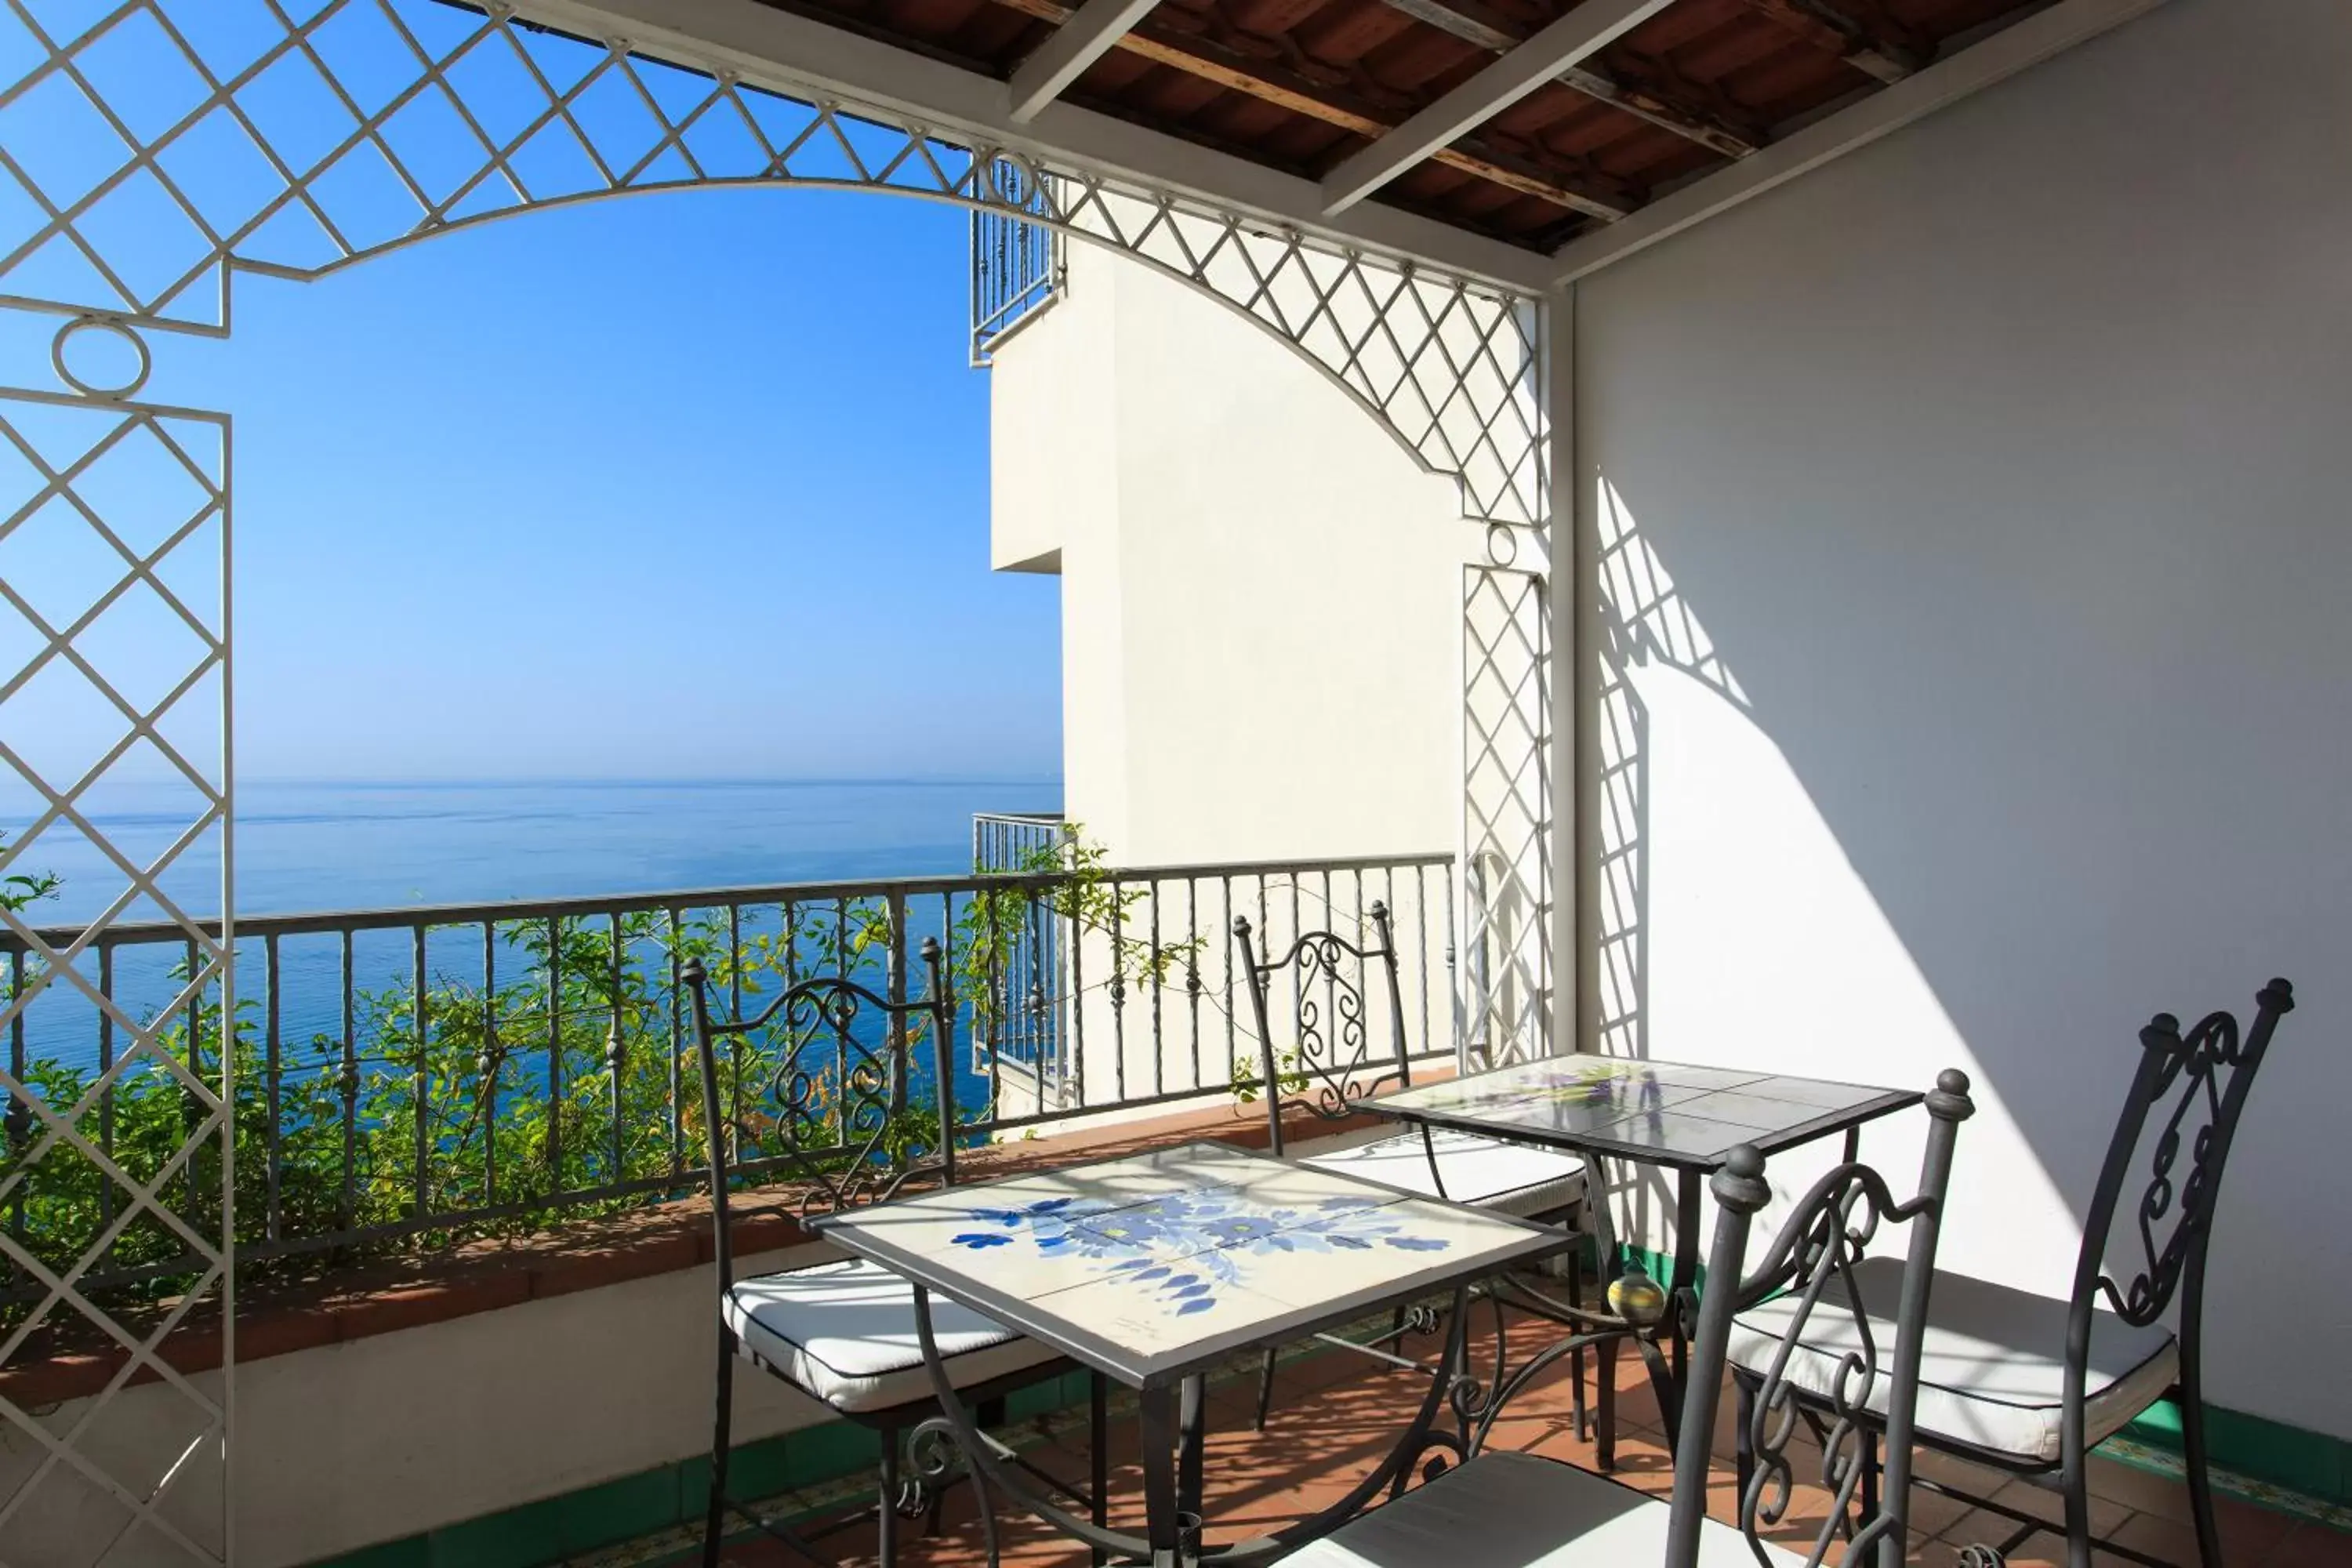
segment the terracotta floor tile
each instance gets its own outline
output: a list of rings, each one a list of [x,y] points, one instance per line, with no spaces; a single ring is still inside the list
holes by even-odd
[[[1255,1366],[1244,1359],[1210,1390],[1206,1509],[1212,1541],[1231,1541],[1281,1526],[1343,1497],[1388,1452],[1427,1386],[1418,1378],[1340,1350],[1299,1355],[1280,1364],[1272,1417],[1263,1435],[1250,1429],[1257,1385]],[[2094,1527],[2139,1549],[2185,1563],[2195,1563],[2184,1489],[2176,1480],[2104,1461],[2095,1466]],[[2232,1568],[2352,1568],[2352,1537],[2231,1500],[2222,1500],[2222,1531]],[[1533,1453],[1590,1469],[1597,1460],[1594,1442],[1574,1436],[1572,1372],[1565,1357],[1515,1399],[1491,1430],[1489,1447]],[[1639,1358],[1621,1355],[1617,1479],[1654,1497],[1671,1493],[1672,1467]],[[2015,1528],[2010,1521],[1923,1489],[1914,1493],[1910,1561],[1926,1568],[1957,1568],[1961,1546],[1997,1543]],[[1760,1533],[1802,1555],[1823,1526],[1832,1504],[1817,1444],[1801,1430],[1787,1453],[1793,1483],[1783,1517]],[[902,1535],[902,1568],[975,1568],[982,1562],[981,1524],[968,1486],[951,1493],[936,1538],[910,1521]],[[1993,1496],[2047,1520],[2063,1517],[2057,1496],[1965,1462],[1923,1452],[1920,1472]],[[1035,1521],[1003,1518],[999,1543],[1005,1568],[1082,1568],[1086,1550]],[[1132,1413],[1114,1411],[1113,1527],[1140,1531],[1142,1514]],[[1740,1506],[1729,1456],[1734,1405],[1727,1390],[1713,1434],[1721,1455],[1710,1480],[1710,1513],[1731,1521]],[[1028,1451],[1033,1463],[1076,1482],[1087,1471],[1083,1420]],[[872,1568],[873,1526],[864,1522],[830,1540],[846,1568]],[[736,1568],[801,1568],[785,1548],[754,1542],[730,1552]],[[2009,1568],[2053,1568],[2063,1559],[2063,1541],[2043,1534],[2011,1557]],[[1519,1321],[1510,1330],[1511,1355],[1517,1365],[1549,1340],[1549,1327]],[[1432,1336],[1408,1341],[1406,1353],[1433,1354]]]
[[[2150,1513],[2136,1513],[2110,1534],[2116,1543],[2186,1568],[2197,1568],[2201,1560],[2192,1526]],[[2227,1560],[2252,1562],[2267,1552],[2252,1552]]]
[[[2012,1479],[1991,1496],[1994,1501],[2015,1511],[2054,1523],[2062,1523],[2065,1516],[2065,1503],[2060,1493],[2047,1490],[2023,1479]],[[2137,1510],[2116,1500],[2095,1495],[2089,1498],[2089,1524],[2094,1536],[2105,1536],[2120,1527]]]
[[[1915,1488],[1909,1502],[1908,1523],[1914,1532],[1928,1536],[1948,1536],[1948,1528],[1974,1511],[1967,1503],[1922,1489]]]
[[[2013,1478],[2006,1473],[1924,1447],[1915,1457],[1915,1474],[1935,1479],[1982,1497],[1990,1497]]]
[[[2352,1535],[2314,1521],[2297,1521],[2264,1561],[2263,1568],[2352,1568]]]
[[[2188,1489],[2182,1479],[2094,1456],[2085,1473],[2086,1489],[2094,1498],[2111,1500],[2135,1511],[2151,1513],[2168,1519],[2186,1521],[2190,1517]]]

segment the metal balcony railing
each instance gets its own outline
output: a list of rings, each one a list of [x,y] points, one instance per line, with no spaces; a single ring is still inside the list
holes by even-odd
[[[976,1019],[971,1039],[975,1063],[993,1058],[1034,1076],[1041,1097],[1058,1096],[1069,1068],[1068,1048],[1072,1029],[1062,972],[1067,944],[1062,940],[1064,921],[1043,900],[1034,901],[1006,939],[1001,963],[989,983],[996,1005]],[[1067,868],[1076,850],[1075,836],[1060,813],[981,813],[973,817],[973,865],[976,871],[992,873],[1035,872]]]
[[[118,926],[94,939],[98,986],[154,1044],[143,1053],[105,1013],[62,984],[45,987],[17,1016],[5,1045],[9,1072],[194,1231],[216,1236],[222,1198],[216,1153],[169,1166],[198,1103],[152,1055],[162,1052],[217,1089],[225,1053],[235,1062],[236,1249],[245,1263],[531,1227],[691,1191],[701,1162],[698,1089],[678,971],[698,956],[738,1012],[814,973],[843,973],[879,991],[920,982],[908,959],[926,936],[941,940],[955,999],[958,1121],[975,1143],[1046,1122],[1234,1092],[1236,1060],[1253,1081],[1259,1054],[1229,933],[1234,916],[1246,913],[1275,946],[1305,929],[1368,929],[1370,903],[1387,902],[1400,945],[1408,1036],[1418,1054],[1452,1056],[1450,856],[1428,855],[1333,861],[1115,869],[1076,865],[948,876],[247,919],[237,929],[239,1002],[226,1020],[216,991],[162,1016],[191,944],[173,925]],[[0,1142],[0,1222],[31,1256],[58,1271],[114,1232],[82,1289],[169,1292],[193,1264],[176,1225],[138,1207],[68,1141],[40,1149],[44,1122],[16,1103]],[[1055,818],[1017,816],[976,824],[985,858],[1021,832],[1062,837]],[[13,1261],[0,1276],[0,1330],[43,1291]],[[40,979],[21,942],[0,934],[13,987]],[[742,1062],[735,1081],[765,1085],[761,1062]],[[81,935],[63,928],[37,933],[58,947]]]
[[[1055,300],[1064,282],[1063,239],[1058,230],[1007,215],[999,208],[975,208],[971,216],[971,363],[977,368],[988,365],[997,346]],[[1041,177],[1022,164],[1001,157],[990,164],[990,176],[1007,201],[1024,210],[1042,213],[1049,209]]]

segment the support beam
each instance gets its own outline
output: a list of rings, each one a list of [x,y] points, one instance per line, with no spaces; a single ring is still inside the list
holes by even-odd
[[[1014,122],[1025,124],[1104,55],[1116,47],[1118,41],[1159,0],[1086,0],[1083,5],[1013,72],[1010,82],[1011,117]]]
[[[1905,79],[1925,67],[1932,58],[1932,50],[1913,41],[1887,37],[1825,0],[1745,0],[1750,8],[1780,24],[1813,45],[1831,51],[1866,74],[1889,84]]]
[[[625,37],[649,53],[709,64],[755,84],[805,97],[837,100],[908,119],[963,144],[1029,153],[1066,168],[1081,169],[1199,200],[1278,227],[1291,227],[1386,258],[1415,260],[1450,274],[1517,290],[1539,291],[1549,273],[1549,259],[1508,244],[1393,208],[1376,205],[1335,220],[1323,216],[1316,183],[1067,103],[1051,103],[1026,127],[1012,121],[1003,81],[752,0],[520,0],[520,15],[588,36]]]
[[[1580,5],[1419,111],[1370,146],[1342,161],[1322,182],[1326,215],[1342,212],[1415,164],[1424,161],[1549,81],[1559,73],[1667,7],[1674,0],[1586,0]]]
[[[1706,110],[1648,89],[1626,83],[1589,64],[1568,67],[1555,79],[1561,84],[1730,159],[1744,158],[1762,144],[1761,138]],[[1486,11],[1477,0],[1383,0],[1391,8],[1498,55],[1508,53],[1526,40],[1525,31]]]
[[[1207,35],[1180,29],[1162,17],[1147,17],[1117,39],[1115,47],[1320,121],[1377,140],[1404,121],[1404,116],[1352,89],[1310,76],[1286,63],[1247,53]],[[1614,222],[1637,205],[1633,194],[1544,160],[1471,137],[1438,153],[1438,163],[1589,216]],[[1013,8],[1059,25],[1073,14],[1060,0],[1001,0]]]
[[[1741,163],[1685,187],[1604,230],[1573,240],[1555,253],[1557,284],[1570,284],[1718,215],[2154,9],[2163,0],[2058,0],[2057,4],[1842,111],[1798,132]]]

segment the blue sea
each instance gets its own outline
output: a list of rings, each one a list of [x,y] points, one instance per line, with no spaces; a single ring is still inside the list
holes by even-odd
[[[971,817],[978,811],[1055,811],[1060,805],[1059,781],[894,781],[831,782],[336,784],[252,782],[238,784],[236,844],[238,916],[692,890],[967,871],[971,864]],[[168,848],[193,818],[186,794],[158,784],[95,791],[86,806],[94,826],[142,866]],[[28,914],[38,924],[86,921],[125,884],[98,848],[69,831],[44,834],[16,870],[47,870],[63,879],[59,894]],[[290,1040],[340,1026],[340,948],[332,936],[284,941],[284,1030]],[[95,1012],[86,1001],[56,986],[28,1012],[26,1046],[31,1055],[81,1062],[95,1057]],[[163,882],[190,915],[217,911],[218,847],[215,835],[190,847]],[[117,992],[136,1017],[172,994],[167,950],[123,950],[117,962]],[[386,931],[358,941],[355,981],[363,989],[403,984],[412,957],[404,933]],[[429,961],[454,974],[478,973],[479,936],[460,931],[435,935]],[[262,991],[257,943],[240,943],[239,994],[257,999]],[[11,840],[36,812],[11,799],[0,822]],[[155,918],[144,901],[124,918]]]
[[[241,916],[714,888],[968,870],[971,819],[976,811],[1057,811],[1059,782],[351,783],[240,782],[236,800],[237,909]],[[93,826],[142,865],[171,846],[198,809],[186,791],[161,784],[94,790],[88,808]],[[33,917],[45,922],[87,919],[123,880],[95,847],[61,829],[46,834],[20,867],[58,873],[63,889]],[[219,871],[216,842],[194,845],[164,879],[191,914],[216,912]],[[30,804],[8,800],[0,826],[10,837],[36,814]]]

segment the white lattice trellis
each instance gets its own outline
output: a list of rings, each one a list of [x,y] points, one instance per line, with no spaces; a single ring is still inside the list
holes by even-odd
[[[182,1000],[234,997],[226,555],[229,509],[227,416],[141,403],[152,334],[226,335],[236,271],[309,280],[405,243],[530,209],[643,191],[724,185],[863,188],[1033,217],[1074,235],[1157,268],[1249,317],[1315,363],[1432,469],[1459,477],[1464,513],[1503,542],[1539,536],[1549,502],[1543,425],[1534,390],[1538,313],[1532,301],[1090,170],[811,90],[779,72],[752,82],[714,60],[553,30],[531,6],[419,0],[0,0],[0,310],[58,319],[52,385],[0,389],[0,433],[22,461],[21,492],[0,496],[0,578],[10,533],[62,518],[120,559],[111,584],[63,611],[0,585],[0,634],[24,632],[22,658],[0,639],[0,706],[71,676],[84,713],[122,726],[122,744],[67,766],[26,752],[0,724],[0,759],[37,802],[0,863],[31,868],[56,835],[86,838],[125,879],[71,942],[43,947],[21,916],[5,922],[28,951],[27,978],[0,1026],[58,987],[106,1003],[91,966],[105,931],[131,909],[180,921],[196,955]],[[172,1370],[157,1349],[192,1314],[225,1310],[233,1282],[226,1068],[181,1062],[137,1019],[115,1016],[123,1051],[89,1096],[52,1107],[31,1084],[6,1079],[12,1133],[0,1201],[44,1161],[87,1161],[108,1194],[111,1226],[62,1269],[2,1234],[0,1254],[39,1288],[36,1320],[0,1338],[0,1370],[58,1313],[86,1321],[128,1355],[108,1394],[58,1417],[38,1417],[0,1397],[0,1429],[40,1456],[20,1475],[0,1465],[0,1563],[58,1497],[120,1510],[103,1547],[217,1562],[230,1553],[225,1475],[228,1397]],[[1475,1042],[1496,1052],[1541,1048],[1549,1030],[1549,702],[1544,579],[1496,552],[1465,577],[1465,1016]],[[186,785],[189,820],[161,858],[125,851],[77,803],[134,750]],[[159,1170],[123,1170],[84,1124],[128,1072],[172,1074],[192,1107],[179,1147]],[[161,1226],[184,1244],[194,1284],[162,1315],[123,1316],[75,1288],[129,1226]],[[99,477],[128,444],[163,451],[197,482],[197,515],[153,538],[129,538]],[[150,596],[195,641],[187,673],[133,700],[110,669],[104,631],[118,603]],[[104,1435],[108,1405],[142,1371],[187,1408],[143,1444]],[[200,845],[218,847],[218,925],[176,903],[163,876]],[[74,369],[77,344],[127,341],[139,368],[125,380],[98,384]],[[209,703],[217,755],[201,757],[170,725]],[[59,453],[47,424],[63,417],[98,431],[81,449]],[[214,563],[213,599],[192,597],[184,563],[200,554]]]
[[[1497,563],[1465,567],[1463,606],[1465,686],[1462,719],[1465,830],[1463,869],[1465,900],[1463,947],[1465,1047],[1489,1066],[1549,1052],[1551,1039],[1551,713],[1548,584],[1545,576]]]
[[[0,921],[25,953],[0,1008],[0,1027],[17,1046],[0,1079],[9,1110],[0,1276],[35,1295],[0,1340],[0,1368],[46,1331],[119,1348],[120,1365],[100,1394],[43,1416],[0,1397],[0,1430],[26,1463],[0,1496],[0,1563],[68,1562],[95,1542],[94,1562],[224,1555],[226,1394],[187,1378],[159,1352],[191,1315],[218,1320],[228,1310],[231,1160],[224,1075],[167,1049],[161,1029],[209,992],[233,1008],[226,942],[204,911],[190,912],[167,879],[184,858],[225,851],[228,807],[225,712],[230,644],[227,618],[227,426],[220,416],[137,403],[135,382],[107,393],[0,391],[0,601],[32,637],[26,656],[0,685],[0,763],[37,805],[0,853],[0,877],[24,874],[64,837],[97,849],[112,871],[86,894],[100,904],[69,942],[47,942],[25,914],[0,906]],[[52,1103],[22,1076],[22,1020],[53,992],[77,993],[106,1019],[121,1049],[70,1103]],[[173,1004],[147,1021],[122,1010],[102,984],[99,941],[116,921],[163,917],[186,931],[191,960]],[[124,763],[167,769],[186,813],[159,853],[132,856],[92,819],[85,797]],[[79,1283],[135,1229],[160,1236],[183,1259],[170,1299],[126,1304],[94,1300]],[[169,1079],[187,1110],[175,1146],[124,1152],[109,1126],[116,1093],[136,1074]],[[102,1192],[105,1225],[60,1258],[45,1209],[24,1201],[34,1173],[65,1165]],[[105,574],[41,590],[11,570],[10,541],[37,530],[68,532],[103,552]],[[140,459],[170,463],[184,480],[187,514],[107,516],[100,499],[121,494],[115,478]],[[60,721],[54,703],[22,724],[9,722],[51,680],[71,681],[98,735],[65,751],[34,751],[37,733]],[[144,611],[185,634],[172,643],[147,634],[133,658],[105,634],[110,617]],[[132,1438],[106,1427],[120,1394],[137,1376],[151,1375]]]

